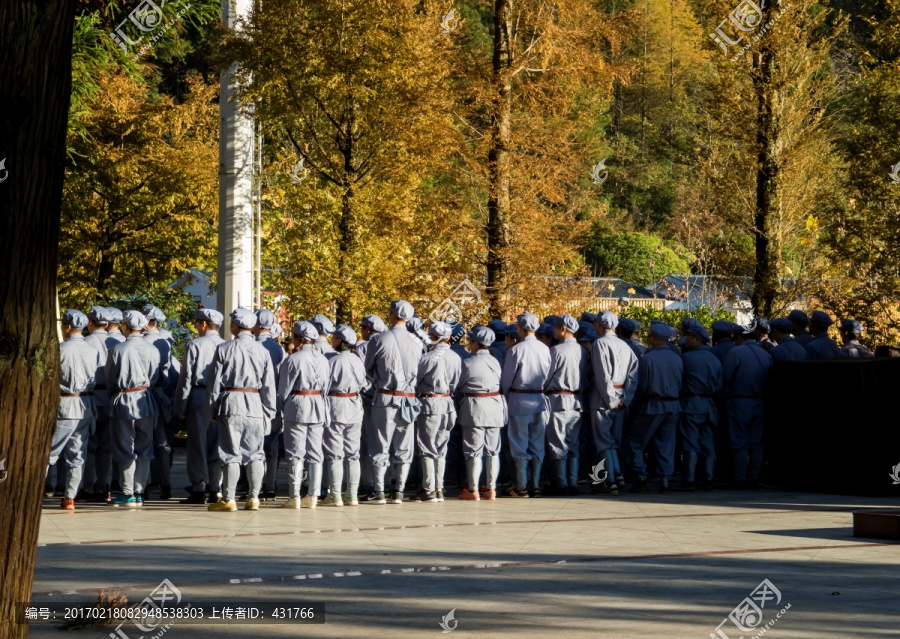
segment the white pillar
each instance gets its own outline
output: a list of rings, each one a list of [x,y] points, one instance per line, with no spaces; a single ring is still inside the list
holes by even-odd
[[[230,339],[227,316],[237,306],[253,307],[253,258],[254,208],[253,204],[254,124],[252,116],[232,99],[235,93],[233,75],[238,65],[234,64],[221,75],[220,105],[218,275],[217,280],[218,308],[226,317],[224,337]],[[248,17],[253,0],[222,0],[222,21],[226,28],[233,29],[238,17]]]

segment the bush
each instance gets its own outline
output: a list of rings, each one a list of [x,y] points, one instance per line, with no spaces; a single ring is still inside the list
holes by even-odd
[[[629,307],[620,312],[620,317],[627,317],[642,322],[644,334],[653,320],[659,320],[677,328],[685,318],[691,317],[701,322],[712,336],[712,323],[719,320],[736,321],[733,313],[720,309],[713,311],[708,306],[701,306],[693,311],[689,311],[682,309],[663,310],[637,307]]]
[[[585,249],[586,258],[595,276],[618,277],[632,283],[642,286],[650,284],[671,273],[687,273],[691,271],[687,259],[678,255],[675,251],[664,245],[658,237],[638,232],[630,232],[604,236],[595,236]]]

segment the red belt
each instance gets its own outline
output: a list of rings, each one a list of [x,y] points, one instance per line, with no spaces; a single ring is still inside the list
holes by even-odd
[[[352,392],[353,393],[333,392],[333,391],[328,393],[329,396],[334,397],[345,398],[349,398],[356,397],[358,393]]]
[[[498,396],[501,394],[498,392],[487,392],[485,393],[464,393],[465,397],[489,397]]]
[[[429,394],[424,394],[420,395],[420,397],[425,398],[446,397],[450,397],[450,393],[433,393]]]
[[[620,389],[624,388],[624,385],[622,384],[614,384],[613,387],[615,389]]]
[[[121,389],[117,392],[122,393],[128,393],[141,391],[146,390],[148,390],[148,386],[140,386],[138,387],[131,388],[125,389]]]
[[[295,390],[290,394],[300,396],[317,396],[322,395],[322,390]]]
[[[63,398],[72,397],[90,396],[94,393],[90,392],[81,392],[83,393],[66,394],[62,394],[59,396]]]
[[[549,390],[551,391],[546,391],[545,394],[552,395],[550,394],[565,395],[574,395],[573,391],[565,390]]]
[[[513,388],[508,391],[512,393],[529,394],[543,394],[543,390],[539,390],[517,389]]]
[[[257,389],[245,388],[232,387],[224,389],[228,392],[239,392],[259,394],[261,390]]]
[[[391,390],[382,389],[378,389],[378,393],[385,395],[393,396],[398,397],[403,397],[414,398],[416,397],[415,393],[411,393]]]

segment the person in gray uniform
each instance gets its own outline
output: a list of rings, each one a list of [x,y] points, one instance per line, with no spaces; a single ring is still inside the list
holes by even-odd
[[[225,318],[216,310],[203,308],[195,311],[194,324],[198,334],[186,348],[177,386],[174,409],[180,420],[184,421],[187,438],[187,471],[191,486],[191,493],[188,498],[181,500],[181,504],[207,504],[207,490],[210,502],[215,503],[218,499],[219,488],[221,481],[221,464],[218,454],[218,426],[211,419],[208,405],[206,400],[210,369],[217,347],[224,341],[217,331]]]
[[[828,329],[833,323],[833,319],[826,313],[822,311],[815,311],[811,314],[809,327],[812,338],[806,345],[807,356],[809,360],[840,359],[845,356],[838,346],[828,335]]]
[[[374,472],[369,453],[369,442],[375,438],[371,431],[371,408],[374,397],[374,390],[368,380],[362,391],[363,418],[360,442],[360,477],[361,489],[358,495],[358,500],[365,501],[374,494]],[[379,315],[370,314],[363,317],[360,323],[360,340],[356,345],[356,354],[364,364],[367,349],[372,336],[387,331],[387,326]]]
[[[681,396],[681,415],[678,427],[683,449],[685,489],[692,492],[696,487],[696,469],[700,455],[705,459],[700,474],[701,489],[711,490],[715,466],[715,449],[714,434],[719,420],[715,399],[722,386],[722,364],[709,347],[710,335],[698,321],[683,324],[685,345],[682,357],[683,373]]]
[[[360,445],[363,411],[362,391],[368,386],[363,362],[356,353],[357,337],[352,328],[343,324],[336,327],[332,335],[332,345],[336,353],[329,361],[330,380],[328,398],[330,422],[325,428],[323,442],[324,457],[329,462],[329,494],[320,505],[339,507],[344,505],[357,506],[360,477]],[[341,491],[346,463],[347,491],[343,497]]]
[[[554,326],[543,321],[535,332],[535,337],[549,348],[555,345]]]
[[[746,327],[738,337],[738,345],[729,352],[723,368],[723,381],[726,392],[729,435],[733,456],[734,489],[757,488],[759,476],[763,462],[763,446],[762,441],[765,407],[764,399],[769,375],[773,366],[772,356],[760,347],[755,338],[755,325]]]
[[[96,414],[95,428],[89,438],[86,460],[84,466],[83,495],[92,502],[108,502],[110,498],[109,489],[109,476],[111,459],[109,423],[109,398],[105,378],[105,363],[107,359],[109,346],[109,336],[107,330],[110,314],[106,308],[99,306],[93,306],[87,316],[89,335],[84,338],[84,342],[98,352],[101,364],[97,372],[92,398]]]
[[[507,324],[501,320],[497,319],[493,319],[488,322],[487,327],[493,331],[495,335],[495,340],[491,348],[491,353],[498,361],[502,369],[505,360],[506,350],[506,337],[508,330]],[[465,333],[464,329],[463,334]]]
[[[161,484],[160,500],[171,499],[171,453],[174,442],[175,430],[168,425],[173,416],[173,398],[170,394],[168,387],[177,384],[177,372],[173,376],[172,363],[172,348],[171,335],[167,336],[159,329],[167,317],[160,309],[152,305],[145,305],[142,310],[148,322],[147,327],[144,331],[144,339],[158,350],[160,359],[160,373],[157,384],[152,390],[158,409],[154,426],[154,452],[155,468]],[[169,380],[174,376],[174,381]]]
[[[774,363],[785,361],[801,361],[807,359],[806,349],[798,343],[791,334],[792,326],[792,322],[787,318],[778,318],[770,322],[770,330],[769,335],[776,345],[768,351],[772,357]]]
[[[572,316],[565,314],[556,317],[555,336],[557,344],[550,348],[550,366],[544,387],[549,409],[546,446],[548,455],[553,462],[555,493],[559,495],[577,495],[579,443],[581,423],[582,397],[587,377],[588,355],[574,338],[579,329],[578,321]]]
[[[102,367],[102,360],[96,348],[86,344],[81,332],[88,324],[88,317],[79,311],[70,309],[62,315],[61,324],[64,341],[60,346],[60,400],[57,412],[56,428],[51,442],[50,459],[46,471],[62,457],[68,469],[65,491],[61,501],[61,509],[75,510],[75,498],[83,478],[83,470],[88,448],[88,439],[95,429],[96,412],[93,401],[93,391],[98,372]]]
[[[105,307],[108,315],[107,334],[108,334],[107,347],[110,348],[116,343],[124,342],[126,338],[121,332],[120,327],[123,321],[123,312],[117,308],[111,307]]]
[[[642,343],[637,334],[642,327],[641,323],[635,320],[628,318],[620,318],[615,330],[615,334],[629,345],[636,357],[639,359],[646,353],[648,347]]]
[[[859,338],[863,330],[862,324],[858,321],[854,319],[845,319],[841,321],[839,331],[843,346],[840,350],[847,358],[870,358],[875,357],[873,353],[859,342]]]
[[[461,358],[451,350],[448,341],[452,333],[451,325],[441,321],[433,321],[429,327],[428,334],[433,341],[431,349],[419,360],[417,376],[416,392],[421,403],[421,411],[415,424],[416,446],[422,472],[422,487],[414,500],[431,502],[439,500],[438,493],[443,497],[443,482],[449,438],[456,420],[456,411],[453,399],[461,372]]]
[[[499,471],[501,442],[500,433],[507,420],[506,403],[501,392],[501,367],[489,350],[495,339],[495,333],[487,327],[476,327],[468,333],[468,348],[472,357],[463,360],[456,395],[459,412],[458,420],[462,431],[467,480],[459,496],[461,500],[494,500],[496,496],[496,483]],[[486,457],[487,476],[483,498],[479,491],[479,480],[484,462]]]
[[[407,324],[407,330],[418,339],[421,345],[422,351],[423,354],[427,352],[430,344],[428,334],[424,329],[423,321],[416,315],[414,315]]]
[[[595,329],[599,336],[592,344],[590,360],[594,384],[590,389],[591,399],[591,424],[595,451],[603,460],[607,478],[605,482],[595,485],[593,489],[594,493],[617,495],[619,491],[618,479],[621,475],[623,485],[624,477],[619,450],[622,446],[623,428],[626,412],[632,403],[638,384],[639,359],[630,344],[617,337],[615,331],[619,321],[612,311],[603,311],[595,316]]]
[[[636,418],[629,430],[627,442],[631,470],[636,476],[632,492],[647,492],[647,470],[643,453],[652,440],[655,446],[654,457],[660,476],[659,492],[664,493],[669,491],[669,477],[674,473],[674,455],[676,432],[680,410],[679,400],[683,377],[683,367],[680,355],[673,350],[670,342],[673,328],[663,323],[651,324],[649,339],[651,348],[639,362],[636,402],[640,408]]]
[[[266,467],[262,492],[263,499],[267,501],[276,499],[276,481],[283,428],[282,408],[277,401],[275,417],[272,421],[270,432],[265,436],[264,447]],[[258,321],[256,330],[257,340],[268,352],[272,360],[276,388],[278,384],[280,367],[287,355],[283,348],[273,336],[272,331],[278,324],[275,314],[267,309],[258,309],[256,313]]]
[[[414,424],[420,411],[420,404],[415,393],[416,380],[421,349],[418,341],[406,328],[406,323],[414,314],[412,305],[404,300],[396,300],[391,303],[388,318],[391,329],[371,338],[370,345],[366,350],[365,365],[367,376],[375,391],[371,412],[372,438],[369,443],[369,453],[374,469],[374,494],[370,500],[375,503],[385,503],[384,480],[388,465],[392,460],[395,470],[395,486],[390,497],[391,503],[400,504],[403,500],[403,493],[414,450]]]
[[[810,323],[810,317],[804,312],[796,308],[788,314],[787,318],[791,323],[791,333],[798,344],[805,348],[814,337],[807,329]]]
[[[723,364],[729,350],[735,346],[733,336],[735,329],[735,323],[724,320],[718,320],[712,323],[712,341],[713,345],[711,349],[714,354]]]
[[[276,412],[276,389],[271,357],[263,346],[256,341],[251,331],[257,325],[257,317],[251,309],[237,308],[230,315],[230,332],[235,338],[217,346],[209,372],[207,387],[207,397],[211,418],[218,426],[218,453],[222,464],[223,497],[207,507],[211,512],[236,511],[236,491],[241,465],[248,466],[248,492],[245,510],[259,510],[259,498],[264,472],[265,454],[263,448],[265,435]]]
[[[326,423],[329,419],[326,398],[330,388],[330,373],[328,360],[316,345],[320,334],[312,322],[295,322],[292,332],[296,350],[282,364],[279,379],[278,396],[283,407],[285,451],[289,466],[290,488],[289,498],[281,507],[291,509],[316,508],[321,486],[323,454],[322,443]],[[300,492],[305,462],[308,466],[308,494],[301,499]]]
[[[507,402],[509,420],[508,437],[516,472],[515,481],[505,493],[511,497],[540,497],[539,481],[545,452],[545,434],[547,419],[547,404],[543,392],[550,366],[550,349],[536,338],[534,332],[539,328],[539,320],[533,313],[525,312],[518,316],[516,325],[520,342],[508,349],[501,375],[501,387]]]
[[[327,316],[320,314],[316,314],[309,320],[315,327],[318,332],[318,336],[316,340],[316,348],[328,358],[333,357],[335,352],[331,344],[330,337],[334,330],[334,324]]]
[[[154,429],[158,410],[152,390],[158,383],[160,372],[160,360],[159,351],[143,338],[141,331],[147,326],[147,319],[141,312],[130,310],[123,313],[122,333],[127,339],[109,350],[105,373],[110,399],[110,424],[113,460],[118,464],[120,492],[112,502],[113,506],[137,507],[143,504],[142,494],[145,490],[153,457],[153,445]]]

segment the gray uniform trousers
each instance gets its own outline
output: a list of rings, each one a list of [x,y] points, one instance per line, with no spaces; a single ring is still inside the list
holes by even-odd
[[[752,398],[730,398],[727,403],[728,428],[734,459],[734,481],[739,482],[747,480],[757,481],[763,464],[763,448],[762,441],[764,421],[764,403],[762,399]],[[748,466],[748,452],[749,454],[749,469]]]
[[[556,462],[555,467],[557,476],[555,480],[557,486],[577,486],[577,476],[579,448],[579,441],[581,426],[581,411],[574,410],[570,411],[553,411],[549,413],[549,422],[546,433],[546,444],[548,456]],[[567,468],[566,460],[570,461]]]
[[[701,472],[701,481],[712,482],[715,465],[715,443],[714,434],[717,422],[715,405],[713,403],[711,411],[704,413],[682,413],[679,422],[678,428],[681,438],[685,463],[685,482],[695,482],[696,465],[699,456],[703,456],[705,462]]]
[[[146,488],[150,470],[150,462],[153,458],[153,439],[156,416],[137,419],[125,419],[111,418],[110,422],[112,438],[112,457],[119,465],[122,492],[126,496],[143,493]]]
[[[206,405],[206,388],[191,389],[188,408],[185,416],[187,435],[187,472],[194,492],[202,492],[206,490],[217,491],[221,477],[221,466],[218,449],[218,425],[210,420],[208,409]]]
[[[335,499],[340,493],[345,462],[348,468],[347,479],[347,495],[357,497],[360,478],[360,449],[361,443],[362,421],[351,423],[332,423],[324,429],[324,433],[322,445],[324,456],[330,463],[330,477],[329,486]]]
[[[516,465],[516,487],[525,490],[527,481],[532,482],[527,488],[537,488],[545,452],[545,437],[547,413],[543,411],[527,415],[508,415],[509,424],[508,433],[510,451]],[[529,474],[529,464],[532,468]]]
[[[450,435],[455,423],[456,413],[445,413],[429,415],[420,414],[417,420],[415,429],[416,447],[418,455],[422,461],[423,481],[423,489],[429,492],[439,489],[443,491],[443,481]]]
[[[56,429],[52,438],[49,465],[56,464],[59,459],[63,460],[68,468],[68,476],[64,496],[68,499],[74,499],[82,479],[83,470],[88,448],[88,442],[91,432],[94,428],[95,421],[94,417],[90,416],[80,419],[58,419]]]
[[[323,455],[323,441],[325,426],[323,422],[317,423],[301,423],[285,421],[284,426],[284,441],[285,451],[289,466],[290,487],[290,497],[300,497],[300,489],[303,477],[304,462],[309,464],[309,472],[307,495],[318,497],[320,492]]]
[[[234,500],[239,476],[238,465],[249,465],[251,491],[247,498],[257,499],[264,471],[265,454],[263,450],[265,427],[265,418],[240,415],[225,415],[218,418],[218,455],[224,467],[223,476],[223,498],[226,502]],[[258,494],[252,494],[254,486]]]
[[[103,492],[108,491],[111,460],[111,436],[109,410],[109,406],[98,406],[95,403],[96,419],[95,431],[89,437],[87,461],[85,465],[84,482],[86,490],[92,487],[94,491]]]
[[[396,483],[394,489],[403,492],[409,467],[412,461],[414,452],[414,425],[403,419],[400,407],[372,406],[370,415],[371,425],[369,450],[374,472],[374,491],[384,492],[385,474],[392,461],[395,467]]]
[[[622,466],[619,454],[619,450],[622,444],[623,430],[626,414],[626,409],[609,409],[604,408],[592,410],[591,422],[594,444],[597,454],[606,460],[605,468],[608,474],[608,483],[614,483],[617,476],[623,474]]]
[[[462,427],[463,453],[466,460],[469,490],[475,492],[479,490],[478,481],[482,473],[483,458],[487,456],[486,490],[495,490],[499,468],[501,444],[501,427],[482,427],[466,425]]]
[[[661,486],[668,486],[668,478],[674,473],[674,460],[675,438],[679,413],[673,412],[658,414],[649,414],[642,412],[638,416],[630,428],[627,444],[631,469],[641,481],[647,479],[647,470],[644,458],[644,451],[652,440],[655,446],[654,456],[660,475]]]

